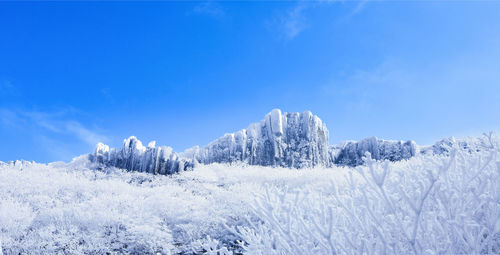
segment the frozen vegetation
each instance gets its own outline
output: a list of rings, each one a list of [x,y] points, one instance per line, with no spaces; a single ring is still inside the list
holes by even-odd
[[[69,163],[40,164],[21,161],[0,164],[0,253],[9,254],[213,254],[500,254],[500,142],[498,138],[486,136],[465,144],[451,140],[436,147],[427,147],[409,159],[393,162],[388,158],[372,159],[369,152],[364,154],[364,164],[354,167],[317,165],[313,168],[296,169],[233,164],[197,164],[192,170],[170,175],[158,175],[103,166],[102,162],[113,160],[108,156],[91,161],[85,155]],[[127,169],[161,173],[176,170],[177,155],[167,148],[145,147],[130,139],[124,149],[112,152],[119,157],[113,164]],[[281,151],[286,154],[286,149],[276,145],[288,140],[285,125],[282,121],[280,126],[271,124],[271,131],[282,128],[283,132],[271,151]],[[128,157],[132,151],[140,151],[140,158]],[[410,153],[412,145],[398,144]],[[151,158],[159,155],[163,158],[160,164]],[[267,139],[279,137],[272,133],[264,135]],[[432,149],[439,148],[447,153],[434,153]],[[294,161],[283,161],[284,166],[290,166]],[[112,151],[101,144],[102,151]],[[379,145],[371,139],[371,145]]]

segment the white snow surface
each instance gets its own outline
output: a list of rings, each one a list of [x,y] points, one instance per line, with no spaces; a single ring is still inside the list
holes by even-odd
[[[129,172],[110,167],[95,171],[96,164],[89,161],[87,156],[80,157],[69,163],[40,164],[23,161],[0,163],[0,253],[9,254],[229,254],[237,253],[254,254],[500,254],[500,143],[498,138],[487,136],[478,145],[479,150],[470,150],[451,144],[447,154],[419,154],[407,160],[392,162],[367,158],[363,166],[302,169],[276,168],[258,166],[215,164],[195,166],[193,170],[166,176],[137,172]],[[145,152],[149,149],[134,141],[128,141],[128,146]],[[98,150],[109,151],[108,147],[100,145]]]

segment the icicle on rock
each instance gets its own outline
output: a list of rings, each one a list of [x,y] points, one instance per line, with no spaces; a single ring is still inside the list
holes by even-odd
[[[124,140],[124,146],[118,151],[115,149],[109,149],[109,146],[99,143],[96,148],[94,153],[90,155],[90,161],[107,166],[111,166],[132,171],[146,172],[156,174],[170,174],[186,170],[192,168],[193,163],[177,156],[177,154],[172,151],[172,148],[163,146],[159,147],[156,147],[154,142],[149,142],[148,147],[144,147],[141,142],[136,137],[132,136],[129,138]]]

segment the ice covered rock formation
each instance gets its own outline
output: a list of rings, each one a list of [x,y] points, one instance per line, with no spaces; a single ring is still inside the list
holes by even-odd
[[[325,124],[323,124],[320,118],[314,115],[309,110],[302,113],[282,113],[279,109],[275,109],[268,113],[261,122],[252,124],[247,128],[234,133],[227,134],[211,143],[206,147],[199,149],[195,149],[191,153],[198,162],[206,164],[215,162],[220,163],[227,163],[239,161],[252,165],[273,166],[290,167],[295,168],[312,167],[317,165],[321,165],[325,166],[329,165],[328,142],[329,134]]]
[[[332,148],[332,150],[338,150],[332,154],[334,164],[340,165],[355,166],[360,165],[364,163],[363,158],[366,152],[370,152],[372,158],[378,160],[384,160],[397,161],[410,158],[414,156],[418,153],[418,147],[414,141],[390,141],[377,139],[376,137],[370,137],[357,142],[348,142],[341,146]]]
[[[440,154],[449,155],[450,151],[455,148],[467,151],[471,153],[476,151],[480,151],[482,147],[486,146],[481,139],[475,138],[470,137],[461,139],[457,139],[453,137],[448,137],[450,138],[445,138],[437,142],[431,146],[425,146],[421,148],[421,153],[429,153],[437,155]]]
[[[327,167],[335,164],[353,166],[363,164],[363,156],[369,151],[374,159],[395,161],[409,158],[417,154],[418,148],[413,141],[391,141],[379,140],[374,137],[357,142],[348,142],[341,146],[329,146],[329,133],[327,128],[320,118],[307,111],[300,113],[283,113],[278,109],[274,109],[260,122],[251,124],[246,128],[234,133],[227,134],[202,148],[196,146],[181,153],[174,153],[170,147],[156,147],[154,142],[149,143],[147,147],[143,146],[141,142],[133,136],[125,140],[122,149],[111,149],[106,145],[99,143],[96,148],[94,153],[89,156],[92,162],[106,166],[112,166],[129,170],[160,174],[169,174],[190,169],[196,164],[225,163],[242,163],[251,165],[274,166],[294,168],[301,168],[319,166]]]
[[[94,153],[90,155],[90,160],[96,163],[134,171],[146,172],[156,174],[170,174],[186,170],[192,167],[194,163],[191,161],[181,158],[169,147],[164,146],[158,147],[155,146],[155,142],[150,142],[147,147],[143,146],[141,142],[136,137],[132,136],[129,138],[124,140],[124,145],[120,150],[110,149],[109,146],[99,143],[96,148]]]

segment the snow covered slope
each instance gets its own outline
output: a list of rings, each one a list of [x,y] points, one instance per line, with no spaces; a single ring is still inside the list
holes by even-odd
[[[172,254],[316,254],[320,255],[343,254],[500,254],[500,142],[499,138],[485,137],[481,143],[483,147],[478,151],[470,151],[454,143],[447,154],[420,153],[408,160],[393,162],[384,162],[368,159],[367,164],[354,167],[317,167],[305,170],[291,170],[287,168],[221,164],[199,165],[192,170],[169,176],[155,175],[107,167],[97,171],[84,155],[69,163],[60,162],[45,164],[23,161],[0,163],[0,254]],[[127,145],[145,153],[149,150],[130,140]],[[127,161],[131,165],[137,167],[137,161]]]

